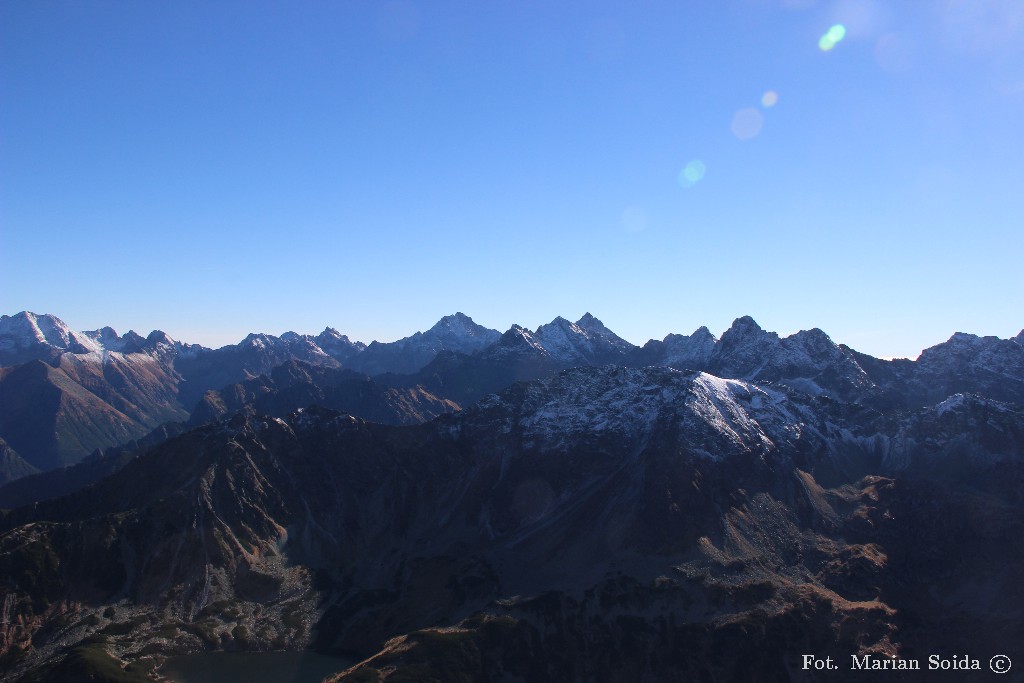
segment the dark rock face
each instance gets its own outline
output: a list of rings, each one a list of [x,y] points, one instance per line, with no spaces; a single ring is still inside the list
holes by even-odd
[[[93,637],[112,657],[135,662],[177,651],[210,648],[296,648],[313,645],[367,658],[337,680],[715,680],[804,680],[799,655],[914,654],[1007,647],[1019,642],[1024,600],[1017,583],[1024,570],[1024,415],[1017,406],[963,394],[912,412],[887,413],[786,388],[670,368],[581,367],[510,387],[461,412],[408,428],[378,425],[318,407],[280,419],[241,414],[169,440],[85,491],[4,514],[0,539],[0,573],[8,599],[0,640],[10,671],[25,672],[59,664],[70,647]],[[521,333],[508,346],[520,350],[530,339]]]
[[[45,500],[62,497],[83,489],[118,471],[135,458],[162,443],[187,431],[184,422],[170,422],[161,425],[141,438],[131,440],[120,446],[96,451],[77,464],[44,472],[34,471],[0,487],[0,509],[21,507]]]
[[[340,367],[340,363],[327,354],[309,339],[298,335],[278,337],[264,334],[251,334],[238,344],[179,356],[174,359],[174,367],[182,379],[178,389],[180,402],[187,406],[195,405],[205,392],[259,376],[268,374],[276,367],[290,360],[299,360],[329,367]]]
[[[0,439],[0,487],[10,482],[38,473],[38,469],[34,467],[19,456],[16,451],[9,446],[6,442]]]
[[[916,363],[908,403],[931,404],[955,393],[964,392],[979,393],[998,400],[1024,403],[1024,347],[1014,341],[956,333],[947,342],[924,350]]]
[[[397,388],[380,385],[367,376],[350,371],[315,365],[293,360],[278,366],[265,375],[215,391],[208,391],[192,413],[189,423],[195,426],[214,421],[243,409],[249,409],[260,415],[281,416],[309,406],[316,405],[352,414],[374,422],[397,425],[422,423],[442,414],[459,410],[458,404],[432,395],[421,387]]]
[[[417,374],[407,377],[395,377],[383,378],[399,385],[420,384],[435,394],[449,398],[463,405],[471,403],[488,394],[499,391],[514,382],[544,377],[564,368],[566,364],[553,357],[529,330],[514,325],[495,343],[478,353],[471,355],[449,352],[441,353]]]

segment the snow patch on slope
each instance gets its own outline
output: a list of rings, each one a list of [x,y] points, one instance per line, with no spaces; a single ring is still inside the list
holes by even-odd
[[[664,367],[630,368],[608,366],[570,369],[552,377],[520,385],[521,391],[509,391],[483,398],[466,416],[487,415],[502,422],[489,422],[489,428],[505,432],[520,431],[525,447],[556,451],[570,443],[591,442],[615,448],[627,447],[636,451],[658,430],[677,435],[682,445],[707,457],[716,458],[727,452],[766,452],[775,449],[776,439],[791,441],[799,438],[804,425],[788,406],[786,395],[737,380],[722,379],[706,373],[691,374]]]
[[[691,393],[687,400],[687,407],[736,445],[749,448],[749,444],[758,443],[767,450],[774,446],[760,425],[739,402],[743,400],[752,410],[755,406],[762,407],[766,402],[773,405],[778,401],[754,386],[738,380],[724,379],[702,372],[697,375],[691,386]]]
[[[69,351],[75,353],[100,352],[101,346],[85,335],[71,330],[64,322],[52,315],[37,315],[25,310],[13,316],[0,316],[0,351],[26,350],[39,345],[45,345],[59,351]]]

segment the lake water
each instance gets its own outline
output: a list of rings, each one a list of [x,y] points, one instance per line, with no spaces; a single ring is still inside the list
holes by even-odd
[[[176,683],[319,683],[328,675],[339,672],[353,665],[353,660],[306,651],[298,652],[214,652],[170,657],[158,672]]]

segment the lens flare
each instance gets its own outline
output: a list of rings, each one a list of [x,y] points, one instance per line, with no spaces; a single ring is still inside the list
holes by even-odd
[[[762,96],[761,101],[762,106],[766,108],[770,108],[776,105],[778,101],[778,94],[775,90],[770,90],[765,92]]]
[[[733,134],[740,140],[747,140],[756,137],[761,131],[764,120],[763,115],[756,108],[746,108],[740,110],[735,113],[730,127]]]
[[[692,187],[704,177],[706,172],[706,166],[701,160],[694,160],[687,163],[679,174],[678,179],[679,184],[684,188],[688,188]]]
[[[819,48],[826,52],[832,50],[839,42],[843,40],[846,34],[846,28],[841,24],[835,24],[819,39]]]

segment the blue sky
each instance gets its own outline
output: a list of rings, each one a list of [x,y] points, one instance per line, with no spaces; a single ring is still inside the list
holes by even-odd
[[[958,330],[1007,337],[1024,327],[1024,237],[1024,5],[1014,0],[955,0],[897,3],[868,0],[743,0],[700,2],[488,3],[406,0],[395,2],[5,2],[0,11],[0,312],[52,312],[76,328],[163,329],[176,338],[220,346],[252,332],[318,332],[327,324],[366,342],[404,337],[457,310],[500,330],[591,312],[633,343],[706,325],[717,335],[745,313],[781,334],[816,326],[860,350],[880,356],[911,356]],[[826,52],[818,42],[837,23],[845,28],[844,38]]]

